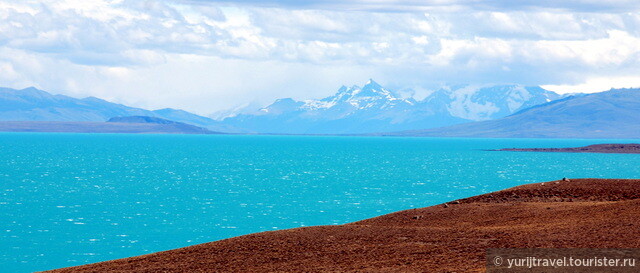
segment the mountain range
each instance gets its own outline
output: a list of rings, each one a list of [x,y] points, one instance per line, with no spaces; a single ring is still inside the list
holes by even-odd
[[[289,98],[276,100],[274,103],[255,112],[237,115],[223,120],[224,124],[261,133],[318,134],[351,134],[375,132],[386,132],[439,127],[469,122],[494,119],[504,117],[526,108],[560,99],[561,95],[541,88],[516,85],[484,86],[456,86],[437,90],[424,99],[418,101],[412,98],[404,98],[370,79],[364,86],[341,87],[334,95],[322,99],[299,101]]]
[[[205,128],[214,131],[235,132],[242,131],[217,121],[181,110],[168,108],[152,111],[110,102],[94,97],[79,99],[61,95],[54,95],[47,92],[32,87],[19,90],[7,88],[0,88],[0,121],[48,121],[71,122],[104,122],[114,117],[135,116],[144,116],[155,117],[189,124]]]
[[[165,119],[193,125],[217,132],[238,133],[323,134],[351,134],[413,130],[447,126],[474,121],[489,120],[503,117],[526,108],[561,98],[559,94],[536,87],[528,87],[516,85],[486,86],[458,86],[443,88],[420,100],[409,97],[403,97],[370,79],[364,86],[341,87],[334,95],[322,99],[299,101],[288,98],[276,100],[273,104],[251,113],[244,113],[221,120],[217,120],[176,109],[147,110],[110,102],[102,99],[91,97],[80,99],[62,95],[54,95],[32,87],[20,90],[0,87],[0,121],[47,121],[70,122],[103,122],[115,117],[132,116],[145,116]]]
[[[517,85],[483,86],[457,86],[438,89],[422,100],[401,96],[371,80],[363,86],[342,87],[333,95],[322,99],[299,101],[292,99],[279,99],[272,104],[255,112],[242,114],[219,121],[176,109],[147,110],[110,102],[94,97],[79,99],[61,95],[55,95],[33,88],[18,90],[0,87],[0,131],[61,131],[84,132],[140,132],[179,133],[247,132],[297,134],[356,134],[404,136],[461,137],[551,137],[574,138],[640,138],[640,89],[618,89],[586,95],[582,94],[566,97],[539,87],[529,87]]]
[[[399,136],[457,137],[498,137],[511,138],[516,137],[539,138],[640,138],[640,89],[613,89],[603,92],[578,96],[573,96],[525,109],[514,114],[500,119],[456,125],[447,127],[424,130],[414,130],[376,135]]]

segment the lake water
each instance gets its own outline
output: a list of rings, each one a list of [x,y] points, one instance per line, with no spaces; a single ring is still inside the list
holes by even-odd
[[[568,147],[599,143],[634,142],[629,140],[492,139],[345,137],[287,136],[168,135],[47,134],[3,133],[0,137],[0,272],[26,272],[71,266],[161,251],[256,232],[305,226],[342,224],[405,209],[428,206],[522,184],[559,179],[563,177],[640,178],[640,155],[501,152],[484,150],[508,147]]]

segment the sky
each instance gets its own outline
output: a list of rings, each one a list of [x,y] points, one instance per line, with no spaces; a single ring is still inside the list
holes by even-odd
[[[330,95],[343,85],[361,85],[371,78],[391,89],[413,92],[420,97],[442,86],[456,84],[510,84],[539,85],[559,93],[604,91],[612,87],[640,87],[640,0],[605,1],[597,0],[487,0],[246,0],[232,1],[184,0],[0,0],[0,86],[18,88],[33,86],[53,93],[79,97],[93,96],[133,106],[151,109],[173,107],[215,117],[240,109],[263,106],[278,98],[315,99]]]

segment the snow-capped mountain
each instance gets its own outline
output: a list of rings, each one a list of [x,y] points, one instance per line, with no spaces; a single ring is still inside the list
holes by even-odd
[[[466,85],[468,86],[449,87],[439,90],[426,99],[425,102],[435,101],[436,104],[443,104],[447,105],[447,111],[453,116],[469,120],[476,121],[487,120],[499,118],[512,114],[520,110],[562,98],[562,96],[554,92],[546,90],[540,87],[529,87],[517,85],[481,86]]]
[[[448,127],[377,134],[378,135],[403,136],[448,137],[489,137],[512,138],[596,138],[603,139],[624,138],[635,139],[640,138],[640,109],[640,88],[630,89],[613,89],[599,93],[574,95],[540,105],[521,110],[514,114],[500,119],[462,124]]]
[[[242,114],[224,119],[225,124],[261,133],[326,134],[340,133],[344,134],[422,129],[452,125],[472,121],[495,119],[509,115],[526,108],[561,98],[559,94],[536,87],[527,87],[516,85],[490,86],[462,86],[442,88],[421,101],[410,98],[403,98],[370,79],[363,87],[355,86],[350,87],[342,86],[335,95],[318,100],[297,101],[290,98],[278,99],[272,104],[253,113]]]

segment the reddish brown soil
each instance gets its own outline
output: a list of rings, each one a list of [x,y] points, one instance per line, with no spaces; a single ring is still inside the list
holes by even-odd
[[[309,227],[253,234],[159,253],[57,270],[52,272],[484,272],[485,250],[491,248],[640,248],[640,180],[577,179],[569,181],[556,181],[532,184],[425,208],[402,211],[345,225]]]
[[[596,144],[582,147],[570,148],[512,148],[500,149],[496,151],[512,151],[535,152],[559,152],[582,153],[615,153],[632,154],[636,154],[640,153],[640,144]]]

